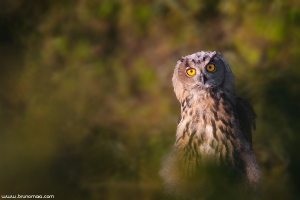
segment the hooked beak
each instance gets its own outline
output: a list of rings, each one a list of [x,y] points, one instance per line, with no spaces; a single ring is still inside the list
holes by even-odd
[[[203,85],[205,85],[206,81],[207,81],[207,77],[202,73],[200,75],[200,80]]]

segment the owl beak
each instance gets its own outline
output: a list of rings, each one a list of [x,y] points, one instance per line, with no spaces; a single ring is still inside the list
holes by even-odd
[[[200,75],[200,80],[203,85],[205,85],[206,81],[207,81],[207,77],[202,73]]]

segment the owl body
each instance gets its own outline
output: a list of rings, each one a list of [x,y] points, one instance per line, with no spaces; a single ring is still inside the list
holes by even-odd
[[[235,95],[234,88],[234,76],[229,66],[219,53],[215,52],[203,52],[203,51],[182,58],[178,61],[174,71],[173,79],[173,84],[176,96],[181,104],[181,114],[179,118],[176,136],[176,141],[172,151],[164,160],[160,173],[163,179],[168,193],[180,198],[187,199],[248,199],[255,197],[260,178],[260,171],[251,147],[251,127],[255,127],[255,114],[250,104]]]

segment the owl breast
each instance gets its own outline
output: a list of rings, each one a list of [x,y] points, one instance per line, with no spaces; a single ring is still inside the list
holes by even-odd
[[[195,99],[192,97],[187,97],[182,104],[182,112],[181,121],[178,126],[177,133],[177,138],[175,146],[178,150],[186,151],[186,153],[193,148],[194,154],[201,163],[206,162],[206,160],[231,164],[234,165],[234,157],[233,155],[236,148],[235,142],[237,143],[236,131],[234,128],[234,113],[230,103],[226,102],[226,99],[222,99],[222,95],[212,94]]]
[[[234,126],[234,114],[231,110],[231,104],[222,99],[221,95],[212,94],[202,98],[199,100],[189,96],[181,103],[182,107],[181,119],[178,125],[174,150],[165,161],[161,172],[166,184],[168,190],[177,193],[178,196],[190,196],[205,195],[207,187],[212,188],[211,184],[213,184],[216,173],[219,178],[218,181],[222,181],[222,187],[228,183],[227,177],[229,173],[243,174],[240,170],[235,171],[235,163],[243,163],[237,153],[239,147]]]

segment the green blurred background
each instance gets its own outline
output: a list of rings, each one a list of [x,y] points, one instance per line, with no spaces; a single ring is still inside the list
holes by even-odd
[[[126,199],[167,199],[158,173],[163,156],[168,152],[174,142],[180,106],[175,96],[171,82],[174,66],[180,57],[202,50],[220,51],[231,66],[236,78],[236,93],[253,105],[257,115],[257,129],[253,134],[254,151],[262,171],[261,199],[300,199],[300,63],[300,3],[296,0],[259,1],[231,0],[224,1],[218,0],[66,0],[0,0],[0,194],[54,194],[56,199],[103,199],[107,200]]]

